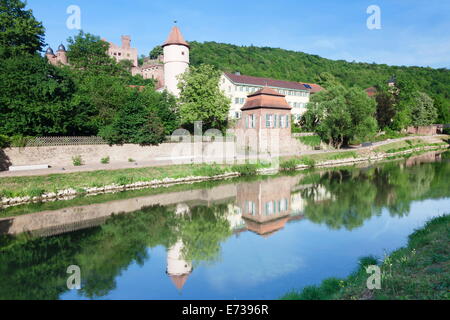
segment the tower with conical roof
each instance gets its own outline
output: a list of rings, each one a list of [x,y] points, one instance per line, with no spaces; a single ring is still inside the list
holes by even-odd
[[[174,26],[171,31],[168,38],[162,46],[164,50],[164,74],[165,86],[168,91],[178,97],[180,92],[178,88],[179,76],[185,72],[189,67],[190,60],[189,57],[189,52],[190,48],[188,43],[184,39],[178,27]]]

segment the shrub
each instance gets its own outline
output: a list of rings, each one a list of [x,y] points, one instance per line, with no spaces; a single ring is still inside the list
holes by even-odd
[[[213,176],[220,175],[225,173],[225,169],[221,167],[216,164],[211,164],[213,165],[206,165],[199,167],[195,168],[193,171],[194,176]]]
[[[298,159],[292,158],[294,159],[291,159],[284,161],[280,163],[280,168],[283,170],[295,170],[297,166],[299,163]]]
[[[126,185],[131,184],[135,181],[134,180],[132,177],[122,176],[118,176],[114,181],[115,184],[122,186]]]
[[[312,147],[316,147],[320,146],[321,142],[322,142],[320,137],[318,136],[305,136],[297,138],[299,141],[304,144]]]
[[[28,190],[27,194],[31,197],[38,197],[43,195],[46,191],[43,189],[38,188],[34,188],[29,190]]]
[[[128,162],[133,163],[131,162],[136,162],[134,159],[130,158],[129,157]]]
[[[109,164],[110,162],[110,157],[108,156],[103,158],[102,157],[101,162],[103,164]]]
[[[240,175],[244,176],[257,175],[258,165],[254,164],[250,164],[246,163],[248,164],[236,165],[232,166],[232,167],[231,171],[240,173]]]
[[[83,161],[81,156],[79,154],[78,156],[74,156],[72,157],[72,161],[74,166],[81,166],[83,165]]]
[[[11,143],[11,139],[8,136],[4,135],[0,135],[0,148],[5,148],[9,147]]]
[[[15,135],[10,138],[11,143],[11,146],[14,147],[22,147],[20,148],[26,147],[28,143],[34,137],[19,135]]]

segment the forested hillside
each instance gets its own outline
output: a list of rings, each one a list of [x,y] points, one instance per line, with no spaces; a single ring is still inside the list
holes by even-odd
[[[275,48],[249,46],[247,47],[211,42],[200,43],[191,41],[191,64],[197,66],[203,63],[214,65],[221,70],[230,72],[239,71],[243,74],[248,75],[303,82],[319,82],[319,75],[324,72],[332,74],[343,84],[347,86],[357,85],[364,88],[386,81],[393,75],[400,77],[406,77],[416,85],[418,90],[424,91],[433,97],[439,96],[446,99],[450,104],[450,69],[437,69],[418,67],[411,67],[389,66],[384,64],[352,63],[341,60],[336,61],[309,54]]]

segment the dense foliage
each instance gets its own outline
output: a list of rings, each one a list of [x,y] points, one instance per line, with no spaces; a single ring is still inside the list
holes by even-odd
[[[132,76],[130,72],[131,61],[118,62],[107,54],[109,44],[98,37],[82,31],[77,35],[68,39],[68,57],[70,66],[53,66],[41,54],[44,43],[44,29],[41,23],[36,21],[30,10],[25,10],[25,4],[19,0],[6,0],[0,2],[0,98],[0,135],[12,136],[85,135],[96,135],[101,134],[112,143],[127,143],[156,144],[162,142],[165,136],[178,127],[178,116],[175,99],[166,92],[161,93],[155,91],[153,80],[146,80],[139,76]],[[131,121],[119,132],[111,133],[111,128],[122,127],[125,120]],[[139,114],[139,121],[135,121]]]
[[[374,117],[376,109],[376,105],[375,100],[369,98],[363,90],[353,87],[348,89],[340,85],[336,85],[314,95],[308,105],[308,109],[303,118],[303,126],[316,132],[322,140],[327,142],[338,148],[349,144],[351,140],[355,139],[360,140],[371,137],[375,134],[377,127],[377,123]]]
[[[364,89],[373,86],[384,87],[389,79],[395,74],[400,84],[399,89],[404,91],[399,98],[399,102],[395,107],[399,109],[395,112],[396,118],[391,122],[381,121],[380,127],[384,128],[387,124],[392,128],[398,130],[410,124],[409,109],[413,91],[425,92],[433,99],[438,111],[438,117],[434,120],[439,123],[450,123],[450,70],[445,68],[436,69],[425,67],[390,66],[383,64],[347,62],[343,60],[331,60],[314,55],[276,48],[248,46],[241,46],[212,42],[199,43],[194,41],[190,43],[191,47],[191,65],[196,66],[206,63],[226,72],[233,72],[238,71],[243,74],[255,76],[286,80],[320,84],[327,88],[340,83],[346,87],[358,86]]]
[[[189,71],[180,76],[179,90],[181,90],[180,97],[180,112],[182,124],[192,125],[197,121],[202,121],[204,130],[212,128],[222,130],[226,129],[228,116],[231,102],[229,98],[221,91],[219,87],[220,71],[209,65],[203,65],[196,67],[191,67]]]

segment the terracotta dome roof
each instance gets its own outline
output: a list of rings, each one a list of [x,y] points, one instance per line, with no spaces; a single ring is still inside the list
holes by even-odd
[[[254,109],[259,108],[285,109],[290,110],[292,109],[290,105],[286,102],[285,96],[272,89],[268,87],[265,87],[248,96],[247,101],[241,109],[242,110]]]
[[[163,47],[169,45],[181,45],[185,46],[189,48],[189,44],[185,41],[183,36],[181,33],[181,32],[177,26],[174,26],[171,31],[168,38],[167,39],[162,46]]]

